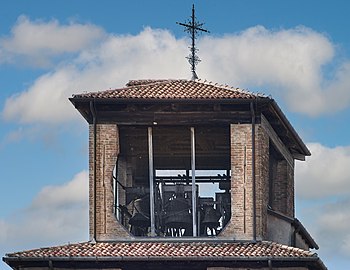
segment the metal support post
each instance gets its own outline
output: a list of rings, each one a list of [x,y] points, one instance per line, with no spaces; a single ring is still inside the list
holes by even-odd
[[[192,181],[192,210],[193,230],[193,236],[196,237],[197,235],[197,197],[195,177],[196,176],[195,169],[196,171],[195,164],[195,131],[194,127],[191,127],[191,161]]]
[[[149,177],[150,197],[150,211],[151,231],[151,237],[152,237],[156,236],[155,229],[155,217],[154,208],[155,210],[154,201],[154,177],[153,158],[153,140],[152,127],[148,127],[148,143],[149,163]]]

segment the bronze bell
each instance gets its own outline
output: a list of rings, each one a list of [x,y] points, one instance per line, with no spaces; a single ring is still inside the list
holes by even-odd
[[[144,196],[144,197],[137,199],[133,202],[133,214],[129,221],[129,224],[136,227],[149,227],[150,225],[150,220],[149,216],[150,216],[149,200],[149,196]]]
[[[219,225],[219,220],[221,216],[218,210],[216,209],[211,205],[206,205],[204,208],[204,217],[202,221],[202,224],[205,226],[209,228],[214,228],[216,229]]]
[[[173,198],[173,199],[169,201],[168,206],[167,204],[165,213],[166,212],[164,217],[165,219],[165,223],[167,227],[176,228],[183,228],[187,227],[191,224],[192,220],[192,217],[189,211],[190,207],[190,206],[187,201],[183,198]]]
[[[129,223],[130,225],[138,227],[148,227],[150,226],[150,222],[149,218],[139,213],[134,213],[132,217],[130,218]]]

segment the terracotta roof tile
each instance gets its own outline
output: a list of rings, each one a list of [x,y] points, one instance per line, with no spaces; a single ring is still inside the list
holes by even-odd
[[[199,80],[136,80],[128,82],[124,88],[79,94],[73,95],[73,98],[89,98],[112,99],[173,99],[177,100],[186,99],[255,99],[256,97],[265,98],[267,97],[260,94],[256,94],[243,90],[213,83]]]
[[[88,258],[91,257],[113,257],[126,259],[135,257],[140,258],[144,257],[151,258],[175,257],[179,259],[193,257],[216,257],[237,258],[254,257],[261,258],[266,257],[289,258],[304,258],[317,256],[312,252],[271,242],[264,241],[256,243],[220,242],[139,242],[104,242],[92,243],[88,242],[45,248],[31,250],[9,254],[6,255],[11,258],[42,258],[55,257],[59,258],[74,257]]]

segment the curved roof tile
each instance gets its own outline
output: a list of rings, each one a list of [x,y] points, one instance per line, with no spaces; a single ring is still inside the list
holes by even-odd
[[[133,80],[128,82],[124,88],[79,94],[73,95],[73,98],[87,98],[110,99],[179,99],[177,100],[186,99],[243,99],[268,98],[264,95],[256,94],[237,88],[233,88],[225,85],[214,84],[210,82],[199,80],[181,80]]]
[[[31,250],[9,254],[6,255],[10,258],[41,258],[56,257],[60,258],[71,257],[123,257],[124,259],[136,257],[158,258],[173,257],[181,258],[198,257],[218,257],[235,258],[254,257],[261,258],[265,257],[288,258],[307,258],[317,256],[313,253],[302,249],[265,241],[255,243],[223,242],[144,242],[137,241],[133,242],[100,242],[94,243],[88,242],[45,248]]]

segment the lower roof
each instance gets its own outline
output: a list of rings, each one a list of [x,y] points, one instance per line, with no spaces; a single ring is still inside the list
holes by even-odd
[[[153,262],[173,263],[180,262],[191,262],[204,263],[208,262],[225,263],[234,263],[238,266],[253,263],[257,265],[269,265],[274,262],[283,267],[294,266],[300,267],[306,265],[310,269],[318,269],[323,270],[327,269],[317,255],[313,252],[272,242],[265,241],[255,242],[232,242],[213,240],[200,241],[190,240],[181,242],[179,241],[165,241],[157,238],[157,240],[135,241],[87,242],[51,247],[30,250],[8,254],[2,259],[8,264],[15,267],[20,265],[29,267],[34,266],[38,266],[38,263],[48,263],[49,265],[55,263],[60,263],[69,268],[69,265],[73,263],[75,268],[80,264],[93,263],[101,264],[112,263],[111,265],[144,262],[149,264]]]
[[[109,242],[87,242],[51,247],[36,249],[9,254],[6,255],[11,258],[20,257],[25,258],[34,257],[32,258],[47,257],[121,257],[125,258],[146,257],[179,257],[228,257],[233,258],[240,257],[274,257],[283,258],[296,257],[301,258],[318,256],[309,251],[272,242],[265,241],[257,242],[234,242],[212,241],[205,242],[193,241],[180,242],[166,241],[111,241]]]

